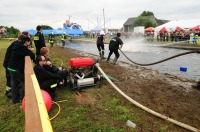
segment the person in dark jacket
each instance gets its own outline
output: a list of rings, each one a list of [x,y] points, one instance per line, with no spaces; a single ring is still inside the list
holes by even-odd
[[[50,35],[49,33],[49,42],[51,47],[53,47],[54,41],[54,36],[52,31]]]
[[[36,49],[36,55],[40,55],[40,50],[42,47],[46,47],[45,42],[45,41],[42,31],[42,27],[38,25],[36,28],[37,30],[37,32],[34,37],[34,41]]]
[[[105,59],[104,56],[104,43],[105,39],[104,35],[105,35],[104,31],[101,31],[99,35],[97,37],[97,46],[99,53],[101,59]]]
[[[44,68],[44,65],[46,65],[46,60],[44,56],[39,56],[41,55],[37,56],[36,61],[35,60],[36,65],[34,67],[34,71],[36,76],[41,89],[42,89],[48,92],[54,101],[55,97],[56,88],[59,82],[62,81],[64,84],[64,81],[62,77],[56,74],[54,74],[48,71]]]
[[[12,93],[11,92],[11,77],[9,72],[7,68],[8,66],[9,61],[12,53],[12,50],[13,46],[17,44],[17,43],[21,43],[22,39],[23,36],[26,35],[24,36],[29,36],[29,33],[27,32],[24,32],[20,33],[16,41],[12,42],[11,44],[7,49],[7,51],[6,51],[4,60],[3,65],[5,69],[6,73],[6,93],[5,95],[10,98],[11,98],[12,94],[11,96]]]
[[[13,104],[18,103],[23,99],[24,95],[24,72],[25,60],[25,56],[30,56],[30,58],[34,61],[35,61],[35,57],[34,53],[30,50],[29,51],[28,47],[30,44],[30,38],[28,36],[24,36],[23,35],[22,40],[20,43],[16,43],[13,47],[12,49],[12,53],[9,61],[7,69],[9,70],[11,76],[11,80],[12,96],[12,102],[15,103]],[[20,91],[20,88],[18,84],[20,82],[22,84],[22,88]]]
[[[49,49],[46,47],[42,47],[40,51],[41,55],[45,57],[46,61],[46,65],[45,63],[44,68],[52,73],[57,74],[64,78],[65,82],[67,82],[68,71],[65,69],[63,68],[65,67],[60,66],[58,67],[52,64],[51,60],[48,58],[49,54]]]
[[[62,47],[66,46],[65,45],[66,36],[66,32],[64,32],[61,36]]]
[[[117,37],[112,38],[110,41],[109,45],[109,49],[110,51],[108,56],[107,61],[108,62],[110,58],[114,51],[115,57],[113,63],[116,64],[117,60],[118,59],[120,55],[118,51],[118,49],[121,49],[123,44],[123,42],[120,38],[121,34],[119,33],[117,33]]]

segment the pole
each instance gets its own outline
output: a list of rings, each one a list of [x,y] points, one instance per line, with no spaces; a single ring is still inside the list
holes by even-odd
[[[70,22],[70,18],[73,16],[68,15],[69,19]]]
[[[106,35],[105,23],[105,17],[104,10],[103,8],[103,12],[104,22],[104,32]]]

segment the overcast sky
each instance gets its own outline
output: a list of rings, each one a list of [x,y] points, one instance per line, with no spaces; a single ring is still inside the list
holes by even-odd
[[[107,21],[105,26],[108,28],[121,28],[127,19],[131,17],[136,17],[144,11],[149,11],[153,12],[158,19],[173,20],[189,19],[200,18],[200,0],[0,0],[0,25],[9,27],[13,26],[21,31],[31,29],[35,29],[37,25],[49,25],[55,29],[62,28],[64,22],[70,18],[71,22],[77,23],[82,26],[83,29],[86,30],[94,28],[98,24],[103,27],[103,8],[105,13],[105,21]],[[98,22],[96,21],[98,17]]]

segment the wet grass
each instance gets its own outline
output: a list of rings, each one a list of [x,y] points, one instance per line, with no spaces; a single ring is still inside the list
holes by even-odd
[[[60,98],[68,100],[64,102],[59,103],[61,107],[61,112],[56,118],[51,121],[53,128],[55,132],[65,132],[63,131],[72,132],[98,132],[96,131],[108,132],[145,131],[160,131],[164,132],[173,128],[161,120],[154,119],[148,114],[142,110],[133,105],[123,98],[116,92],[105,82],[102,87],[103,88],[94,87],[87,89],[85,93],[92,97],[91,98],[95,100],[93,104],[81,104],[77,102],[76,98],[77,94],[73,92],[67,87],[60,87],[57,91]],[[24,120],[25,116],[24,112],[20,108],[21,104],[12,105],[11,100],[5,96],[5,72],[3,66],[2,67],[5,53],[7,48],[11,42],[7,40],[0,40],[0,89],[0,130],[4,132],[5,131],[24,131]],[[57,66],[61,63],[55,59],[57,58],[63,60],[65,68],[69,69],[69,59],[72,57],[78,57],[78,55],[74,53],[69,52],[65,49],[60,47],[54,47],[50,49],[50,53],[54,53],[51,57],[53,61]],[[125,124],[127,120],[131,120],[133,122],[137,125],[136,129],[132,128],[127,128]],[[57,113],[58,109],[56,105],[54,105],[49,113],[50,118],[54,116]],[[152,122],[156,120],[157,121],[156,126],[152,126]]]

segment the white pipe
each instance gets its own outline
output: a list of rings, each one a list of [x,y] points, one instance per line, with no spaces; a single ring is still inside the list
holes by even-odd
[[[142,109],[156,116],[166,120],[179,126],[194,132],[200,132],[200,130],[198,129],[183,123],[177,121],[161,114],[150,109],[137,102],[128,96],[119,89],[108,77],[101,68],[100,68],[98,63],[95,64],[95,65],[98,69],[103,75],[106,79],[114,88],[116,90],[124,97],[132,103]]]

